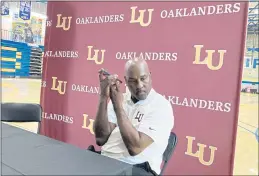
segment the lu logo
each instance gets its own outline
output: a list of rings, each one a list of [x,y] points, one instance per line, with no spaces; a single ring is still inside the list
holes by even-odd
[[[61,18],[62,14],[57,14],[57,23],[56,28],[63,28],[64,31],[68,31],[70,29],[71,25],[71,21],[72,17],[71,16],[69,17],[62,17],[62,21],[61,23]],[[67,20],[68,18],[68,22]]]
[[[98,57],[99,53],[99,49],[94,49],[94,54],[92,57],[92,50],[93,46],[88,46],[88,55],[87,60],[94,60],[97,65],[98,63],[98,65],[103,63],[104,59],[104,54],[106,50],[101,50],[101,58],[99,61]]]
[[[139,10],[139,16],[136,20],[136,12],[137,6],[133,6],[135,7],[131,7],[131,18],[130,23],[141,23],[139,24],[143,27],[145,27],[149,26],[152,20],[152,12],[155,10],[153,9],[148,9],[148,20],[145,24],[144,21],[144,12],[145,14],[146,10]]]
[[[91,134],[94,134],[93,126],[94,124],[94,120],[89,118],[89,123],[87,127],[87,123],[88,115],[87,114],[83,114],[83,124],[82,128],[87,129],[89,130]]]
[[[58,80],[58,84],[56,87],[57,77],[52,77],[52,85],[51,90],[54,90],[58,91],[59,94],[64,95],[66,91],[66,89],[67,81],[62,81]],[[63,88],[63,92],[62,90]]]
[[[209,146],[210,152],[210,157],[209,161],[204,161],[204,152],[206,145],[198,143],[197,142],[198,149],[199,150],[195,152],[197,153],[193,153],[192,146],[193,148],[193,142],[195,139],[195,137],[187,136],[186,137],[188,141],[187,148],[187,152],[186,150],[185,154],[190,156],[199,158],[200,163],[204,165],[209,166],[213,163],[215,155],[215,150],[216,152],[217,148],[212,146]]]
[[[138,122],[142,122],[141,121],[144,115],[142,112],[141,114],[139,110],[135,118],[136,120],[137,118]]]
[[[218,50],[219,56],[219,62],[217,66],[213,66],[212,59],[213,61],[213,56],[215,52],[215,50],[205,50],[206,54],[207,52],[207,56],[202,62],[201,59],[201,48],[203,48],[203,45],[194,45],[195,51],[195,61],[194,59],[193,64],[206,64],[209,69],[212,70],[218,70],[222,68],[224,59],[224,55],[226,52],[226,50]]]

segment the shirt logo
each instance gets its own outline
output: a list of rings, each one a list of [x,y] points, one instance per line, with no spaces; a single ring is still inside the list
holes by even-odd
[[[141,122],[142,118],[143,118],[144,114],[141,114],[139,110],[135,118],[136,120],[137,118],[138,122]]]
[[[149,126],[149,130],[151,130],[156,131],[156,130],[150,127]]]

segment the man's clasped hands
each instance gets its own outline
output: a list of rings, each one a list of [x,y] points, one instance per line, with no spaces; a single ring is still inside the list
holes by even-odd
[[[115,109],[124,108],[122,107],[123,101],[123,94],[120,89],[121,82],[120,81],[118,78],[118,75],[114,74],[112,74],[108,75],[106,71],[103,69],[102,68],[99,72],[100,89],[101,93],[100,94],[101,98],[103,98],[108,100],[110,98],[112,102]]]

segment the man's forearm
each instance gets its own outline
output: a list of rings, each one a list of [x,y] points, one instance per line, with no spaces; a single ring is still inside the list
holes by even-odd
[[[108,99],[103,97],[100,97],[99,102],[98,110],[97,111],[96,118],[94,123],[94,127],[95,137],[98,138],[108,137],[110,135],[111,131],[107,115],[107,109]]]
[[[122,138],[127,148],[130,155],[134,155],[138,154],[141,147],[140,144],[140,136],[138,131],[136,130],[128,119],[126,114],[123,108],[121,107],[115,107],[115,111],[117,118],[118,127],[119,127]]]

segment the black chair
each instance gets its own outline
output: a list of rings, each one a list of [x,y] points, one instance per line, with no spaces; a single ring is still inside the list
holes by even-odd
[[[94,146],[92,145],[91,145],[86,149],[88,150],[95,153],[101,154],[101,151],[96,151]]]
[[[1,103],[1,121],[6,122],[38,122],[38,126],[37,133],[40,133],[40,129],[42,116],[42,109],[40,105],[39,104],[21,103]]]
[[[160,175],[162,175],[168,163],[168,162],[172,156],[174,150],[177,144],[177,137],[175,133],[173,132],[172,131],[168,140],[168,144],[165,151],[164,150],[163,157],[163,166],[161,170]],[[96,151],[94,146],[92,145],[91,145],[86,149],[88,150],[99,154],[101,153],[100,151]]]
[[[163,154],[163,161],[164,163],[160,173],[160,175],[162,175],[172,155],[177,143],[177,137],[175,133],[173,132],[171,132],[168,142],[167,148],[166,149],[164,153]]]

